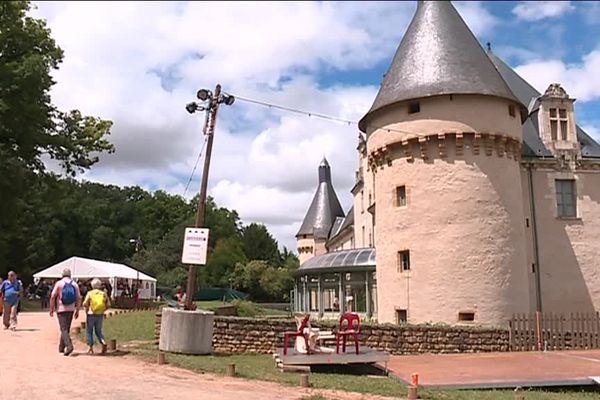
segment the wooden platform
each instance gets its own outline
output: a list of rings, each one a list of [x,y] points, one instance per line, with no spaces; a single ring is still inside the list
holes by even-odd
[[[300,366],[323,365],[340,365],[386,363],[389,359],[389,354],[385,352],[376,350],[365,346],[361,346],[359,354],[355,354],[353,346],[351,350],[344,353],[336,354],[335,351],[332,353],[317,353],[308,355],[297,353],[290,347],[287,355],[283,355],[283,348],[278,348],[275,356],[276,362],[285,366]]]

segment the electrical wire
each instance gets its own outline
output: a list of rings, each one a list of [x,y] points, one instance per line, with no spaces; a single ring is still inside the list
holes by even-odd
[[[315,117],[326,120],[343,123],[349,125],[354,125],[358,126],[358,122],[341,118],[340,117],[332,116],[326,114],[306,111],[276,104],[266,102],[245,97],[236,95],[233,96],[238,100],[239,100],[269,108],[273,108],[298,114],[305,115],[309,117]],[[388,132],[396,132],[398,133],[414,135],[416,133],[380,126],[376,126],[368,124],[367,126],[377,129],[382,129]]]
[[[193,178],[204,150],[206,144],[209,136],[205,136],[205,139],[199,153],[194,166],[187,183],[184,192],[183,197],[185,197],[189,188],[191,182]]]
[[[358,123],[354,121],[349,120],[327,115],[326,114],[310,112],[279,105],[274,104],[252,99],[240,96],[234,95],[236,99],[259,105],[265,106],[269,108],[274,108],[290,112],[306,115],[310,117],[315,117],[328,120],[345,123],[349,125],[357,125]]]

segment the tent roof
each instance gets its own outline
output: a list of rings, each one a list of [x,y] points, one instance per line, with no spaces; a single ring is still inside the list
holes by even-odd
[[[62,272],[65,268],[69,268],[72,274],[72,278],[115,278],[137,279],[156,282],[156,279],[132,268],[126,265],[78,257],[72,257],[47,268],[33,275],[34,278],[62,278]]]

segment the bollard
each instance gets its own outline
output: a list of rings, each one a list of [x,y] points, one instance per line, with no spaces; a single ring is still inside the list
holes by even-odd
[[[115,351],[117,347],[116,339],[111,339],[109,342],[108,346],[108,350]]]
[[[234,377],[236,375],[235,368],[235,364],[228,364],[227,366],[226,375],[230,377]]]
[[[418,387],[419,383],[419,374],[417,373],[412,373],[411,376],[411,385],[414,386]]]
[[[161,365],[166,364],[166,356],[164,352],[159,352],[158,355],[158,364]]]
[[[302,374],[301,377],[301,387],[305,387],[306,388],[310,387],[309,376],[308,374]]]
[[[84,330],[85,330],[86,326],[86,322],[84,321],[82,321],[81,324],[81,329]]]
[[[306,388],[310,387],[309,379],[309,375],[307,374],[302,374],[301,377],[301,387],[305,387]]]
[[[408,387],[408,394],[407,399],[410,400],[414,400],[418,399],[418,387],[413,385],[412,385]]]
[[[516,387],[514,391],[514,400],[524,400],[525,398],[526,397],[522,394],[521,389],[520,387]]]

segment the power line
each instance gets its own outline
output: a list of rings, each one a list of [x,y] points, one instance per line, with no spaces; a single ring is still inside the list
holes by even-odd
[[[274,108],[290,112],[306,115],[310,117],[315,117],[328,120],[345,123],[349,125],[357,125],[358,123],[354,121],[349,120],[327,115],[326,114],[310,112],[279,105],[274,104],[252,99],[236,95],[235,96],[236,99],[259,105],[265,106],[269,108]]]
[[[305,115],[309,117],[316,117],[321,119],[344,123],[348,125],[354,125],[358,126],[358,122],[356,121],[349,120],[338,117],[316,112],[311,112],[294,108],[271,103],[266,102],[245,97],[236,95],[233,96],[239,100],[263,106],[269,108],[273,108],[281,110],[295,113]],[[366,126],[372,127],[376,129],[382,129],[388,132],[394,132],[413,135],[416,133],[414,132],[405,131],[381,126],[375,126],[370,124]]]
[[[195,164],[192,171],[185,188],[184,192],[183,197],[186,195],[189,187],[194,175],[200,160],[208,138],[209,137],[205,136],[205,139],[199,153]]]

